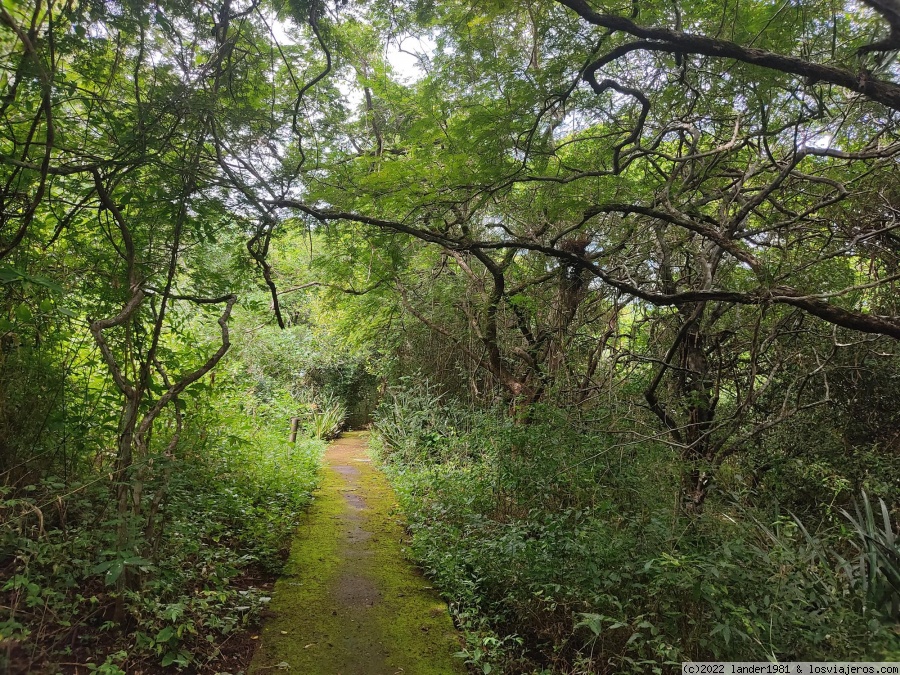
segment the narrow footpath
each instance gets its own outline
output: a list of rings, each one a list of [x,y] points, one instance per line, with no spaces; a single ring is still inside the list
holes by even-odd
[[[404,558],[402,547],[404,532],[393,491],[382,473],[372,466],[367,453],[366,433],[348,433],[328,447],[322,472],[322,479],[306,521],[298,528],[284,576],[276,585],[270,606],[273,616],[265,621],[259,648],[249,670],[252,675],[282,670],[303,675],[450,675],[466,672],[460,660],[451,656],[461,647],[446,607],[419,571]]]

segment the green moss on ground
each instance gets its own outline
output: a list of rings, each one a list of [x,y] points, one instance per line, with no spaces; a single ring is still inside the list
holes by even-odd
[[[385,477],[368,462],[364,437],[353,434],[330,447],[322,471],[322,481],[307,522],[297,531],[284,577],[277,583],[271,607],[272,615],[266,623],[261,637],[262,643],[249,672],[262,673],[286,663],[292,671],[312,675],[374,675],[402,673],[406,675],[447,675],[466,672],[462,663],[451,655],[461,647],[444,603],[434,593],[421,573],[404,557],[402,542],[406,534],[398,519],[396,498]]]

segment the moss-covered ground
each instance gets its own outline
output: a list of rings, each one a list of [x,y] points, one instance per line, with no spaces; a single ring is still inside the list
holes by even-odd
[[[282,668],[306,675],[449,675],[466,672],[463,664],[451,655],[461,648],[445,605],[403,553],[404,529],[397,509],[395,496],[382,473],[372,466],[367,454],[365,433],[347,434],[329,447],[322,471],[322,480],[306,523],[298,530],[283,578],[277,583],[271,605],[272,615],[263,628],[260,645],[249,673],[265,673]]]

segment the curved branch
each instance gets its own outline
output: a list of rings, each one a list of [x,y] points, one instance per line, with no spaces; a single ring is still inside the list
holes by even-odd
[[[677,306],[706,301],[717,301],[737,304],[763,306],[773,303],[791,305],[835,325],[865,333],[881,334],[900,340],[900,317],[882,316],[847,309],[834,305],[815,295],[805,294],[789,286],[760,287],[747,291],[735,291],[720,289],[693,290],[677,293],[657,293],[618,278],[589,259],[561,249],[527,241],[483,241],[457,240],[397,222],[346,212],[338,212],[316,209],[295,200],[279,200],[273,205],[298,209],[324,222],[338,220],[355,222],[405,234],[458,251],[483,252],[488,250],[517,249],[538,252],[577,268],[585,269],[601,281],[623,293],[657,306]],[[670,214],[635,205],[616,204],[597,208],[602,209],[659,215],[671,222],[687,227],[687,223]],[[691,222],[691,228],[699,232],[699,225]],[[744,256],[755,263],[755,259],[744,251]]]
[[[164,393],[144,416],[136,432],[139,437],[145,435],[156,418],[166,405],[185,390],[189,386],[198,380],[215,367],[230,347],[230,337],[227,323],[234,305],[237,300],[237,295],[227,296],[226,306],[218,321],[221,333],[221,344],[215,353],[210,356],[202,366],[184,376]]]
[[[743,46],[734,42],[662,28],[642,26],[625,17],[600,13],[592,9],[585,0],[556,0],[561,4],[574,11],[589,23],[613,31],[620,31],[641,39],[654,41],[652,50],[672,53],[695,54],[718,58],[726,58],[769,69],[806,78],[812,82],[827,82],[855,92],[895,110],[900,110],[900,86],[891,82],[860,76],[846,69],[817,64],[796,57]]]
[[[304,94],[308,91],[329,74],[332,68],[332,58],[331,53],[327,46],[319,29],[318,20],[316,13],[315,3],[311,3],[308,22],[318,42],[326,57],[326,64],[324,69],[311,80],[304,85],[299,91],[293,108],[292,129],[298,138],[298,149],[300,153],[300,160],[297,167],[298,172],[305,162],[306,157],[302,145],[302,137],[299,130],[298,119],[299,111]]]
[[[879,41],[862,47],[857,50],[858,54],[863,54],[878,51],[894,51],[900,49],[900,3],[896,0],[861,0],[867,5],[879,13],[884,20],[889,24],[890,29],[890,33],[888,37]]]

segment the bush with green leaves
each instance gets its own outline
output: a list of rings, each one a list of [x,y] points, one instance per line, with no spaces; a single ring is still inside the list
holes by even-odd
[[[343,429],[348,416],[347,406],[338,397],[331,395],[321,395],[315,398],[315,404],[310,406],[306,428],[311,437],[320,440],[330,440],[338,436]]]
[[[60,480],[49,478],[26,491],[0,490],[0,570],[3,612],[0,616],[0,641],[11,650],[10,669],[52,667],[52,663],[80,661],[100,672],[131,672],[145,664],[199,668],[219,655],[221,645],[236,631],[255,624],[269,597],[259,580],[281,571],[287,544],[314,490],[323,443],[310,439],[291,444],[270,418],[246,416],[237,404],[238,391],[224,387],[218,399],[205,397],[205,412],[187,420],[180,451],[172,459],[156,456],[160,479],[147,482],[144,499],[149,504],[167,474],[166,496],[159,509],[160,522],[152,541],[140,541],[140,553],[117,554],[114,544],[114,509],[108,479],[90,478],[80,485],[71,485],[62,498]],[[124,599],[129,621],[122,631],[111,619],[116,580],[123,574],[133,575]]]
[[[688,518],[677,511],[681,466],[671,450],[660,444],[623,442],[622,436],[553,408],[534,408],[527,424],[515,423],[502,416],[480,415],[474,425],[450,432],[455,413],[451,404],[444,419],[442,401],[422,386],[395,391],[376,419],[380,457],[399,492],[410,525],[413,554],[446,597],[468,641],[461,655],[480,672],[536,673],[677,672],[681,660],[792,660],[876,659],[900,654],[900,638],[882,611],[860,612],[860,589],[844,573],[831,551],[848,545],[846,528],[821,529],[813,536],[776,507],[754,508],[716,492],[702,515]],[[423,431],[439,431],[440,453]],[[603,416],[605,429],[615,429],[614,415]]]
[[[466,445],[461,443],[463,438],[470,442],[474,440],[469,432],[479,424],[484,412],[453,400],[449,400],[423,375],[401,377],[399,386],[390,387],[375,412],[374,425],[379,435],[385,442],[383,446],[385,452],[406,465],[429,463],[436,459],[444,459],[456,462],[479,454],[473,445],[468,453]]]

